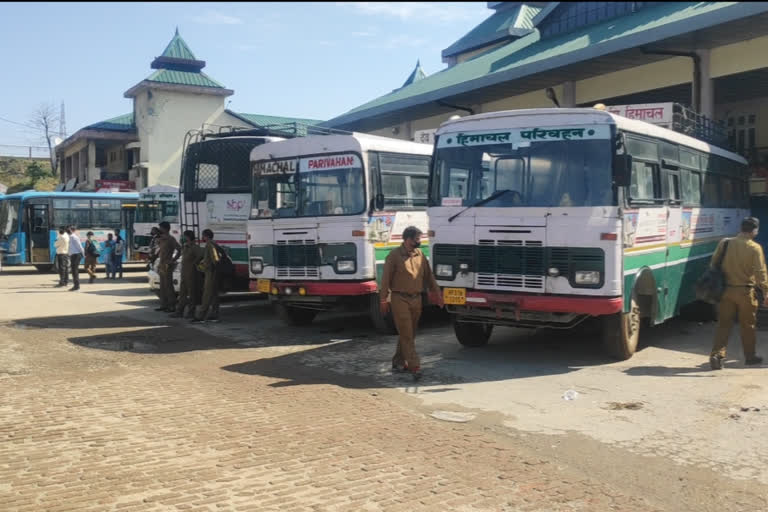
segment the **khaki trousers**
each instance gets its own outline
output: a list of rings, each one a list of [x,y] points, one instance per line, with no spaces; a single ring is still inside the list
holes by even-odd
[[[191,306],[190,316],[194,317],[194,313],[195,307],[201,302],[202,282],[202,274],[194,269],[184,271],[182,262],[182,268],[180,289],[177,306],[177,313],[184,315],[186,307]]]
[[[158,271],[160,282],[159,299],[160,297],[161,307],[168,309],[175,309],[176,300],[176,296],[173,284],[173,272],[169,265],[161,262],[159,265]]]
[[[85,269],[89,275],[92,280],[96,278],[96,266],[98,260],[96,256],[86,255],[85,258]]]
[[[756,345],[756,314],[759,306],[752,289],[745,287],[727,287],[719,304],[718,319],[718,325],[711,355],[719,355],[725,357],[730,334],[734,322],[738,320],[744,356],[748,358],[755,355]]]
[[[214,270],[204,272],[204,281],[201,305],[199,306],[195,316],[199,320],[207,320],[218,319],[219,315],[219,283]]]
[[[420,368],[420,360],[415,348],[415,335],[418,325],[421,313],[422,305],[422,299],[420,294],[413,297],[407,296],[396,292],[392,292],[390,301],[392,314],[396,328],[399,334],[399,338],[396,352],[393,358],[393,365],[406,366],[409,370],[414,371]]]

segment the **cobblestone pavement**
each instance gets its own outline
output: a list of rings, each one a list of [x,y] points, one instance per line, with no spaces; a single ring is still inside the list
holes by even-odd
[[[409,410],[386,395],[351,381],[334,385],[322,369],[283,368],[294,376],[290,381],[262,374],[259,361],[273,357],[281,350],[245,348],[187,326],[153,327],[116,312],[77,316],[56,316],[56,309],[72,307],[52,301],[33,318],[18,323],[6,315],[0,330],[0,509],[21,511],[253,510],[403,511],[422,510],[490,511],[655,510],[648,502],[516,449],[505,440],[464,425],[440,422]],[[0,296],[4,302],[12,297],[40,304],[43,295],[22,294],[7,287]],[[57,297],[80,301],[81,310],[105,296],[61,295]],[[270,374],[279,374],[282,368],[272,367]]]
[[[226,310],[232,323],[195,328],[146,309],[155,304],[137,278],[126,283],[95,284],[78,294],[49,290],[48,277],[14,274],[0,276],[0,460],[0,510],[38,511],[233,510],[277,511],[543,511],[766,510],[765,495],[727,488],[703,492],[701,482],[690,481],[692,492],[681,501],[639,490],[634,478],[669,479],[664,473],[647,476],[640,463],[621,451],[609,453],[579,437],[569,437],[571,453],[581,452],[585,464],[571,464],[568,459],[538,448],[548,437],[508,435],[482,422],[458,423],[438,421],[410,395],[383,385],[383,366],[372,368],[367,377],[359,372],[340,373],[346,346],[355,345],[354,356],[368,340],[364,330],[324,321],[311,330],[282,329],[262,304],[247,304]],[[318,351],[331,352],[333,363],[325,367]],[[383,351],[380,340],[370,339],[371,350]],[[359,361],[348,359],[349,367],[359,367]],[[411,386],[395,377],[399,387]]]

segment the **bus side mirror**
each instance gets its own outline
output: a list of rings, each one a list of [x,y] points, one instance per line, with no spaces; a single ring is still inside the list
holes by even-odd
[[[384,195],[380,193],[375,195],[375,206],[376,210],[383,210],[384,208]]]
[[[629,186],[631,183],[632,161],[632,156],[628,154],[621,155],[615,155],[613,163],[613,181],[618,186]]]

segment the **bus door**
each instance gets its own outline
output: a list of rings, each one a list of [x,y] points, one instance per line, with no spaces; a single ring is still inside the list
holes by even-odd
[[[133,260],[134,258],[138,258],[138,253],[134,249],[134,225],[136,214],[136,204],[123,204],[122,206],[122,226],[125,231],[125,259],[129,261]]]
[[[28,204],[26,208],[26,218],[29,231],[27,246],[30,256],[30,263],[51,263],[52,259],[50,249],[50,224],[49,215],[50,213],[48,204]]]
[[[683,277],[686,265],[680,263],[682,252],[680,246],[683,228],[682,209],[681,182],[679,167],[664,159],[661,167],[662,197],[666,199],[667,220],[666,233],[666,269],[663,288],[664,301],[662,303],[664,307],[664,319],[669,318],[678,314],[678,305]]]

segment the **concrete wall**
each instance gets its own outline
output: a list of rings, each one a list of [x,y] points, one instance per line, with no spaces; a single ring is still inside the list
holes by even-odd
[[[148,162],[148,186],[159,184],[178,186],[179,182],[183,140],[189,130],[202,128],[202,123],[224,125],[247,126],[246,124],[233,118],[224,112],[226,97],[161,90],[142,91],[135,100],[135,118],[141,145],[140,152],[142,162]]]

